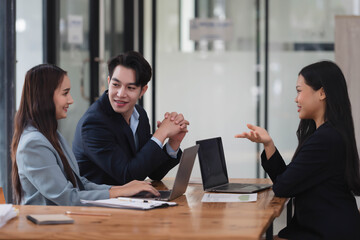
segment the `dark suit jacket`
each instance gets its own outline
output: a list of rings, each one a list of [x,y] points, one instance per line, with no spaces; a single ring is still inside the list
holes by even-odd
[[[323,123],[309,138],[303,145],[290,164],[286,166],[278,151],[267,161],[264,151],[261,157],[263,167],[274,183],[273,190],[276,196],[283,197],[294,197],[295,213],[289,225],[284,229],[279,232],[279,237],[291,239],[360,239],[360,216],[354,196],[349,190],[344,178],[345,164],[344,160],[345,156],[345,144],[340,134],[328,123]]]
[[[80,120],[77,126],[73,143],[73,150],[79,165],[81,175],[93,182],[112,185],[124,184],[133,180],[144,180],[147,176],[154,180],[161,180],[168,172],[171,169],[179,163],[179,159],[181,155],[181,151],[178,152],[177,159],[170,158],[165,149],[161,149],[151,138],[149,120],[145,111],[142,107],[135,105],[140,116],[137,131],[140,149],[136,150],[133,134],[130,127],[123,118],[121,114],[116,113],[112,108],[106,91],[87,111]]]

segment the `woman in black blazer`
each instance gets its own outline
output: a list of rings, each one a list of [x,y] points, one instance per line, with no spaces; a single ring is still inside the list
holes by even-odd
[[[264,151],[261,156],[262,166],[274,183],[273,190],[277,197],[294,197],[295,213],[287,227],[278,233],[279,238],[294,239],[360,239],[360,214],[356,204],[354,195],[360,195],[359,159],[356,143],[350,102],[345,79],[339,67],[334,62],[324,61],[309,65],[302,69],[299,74],[296,87],[297,93],[295,100],[297,104],[300,122],[297,132],[299,143],[292,160],[287,166],[275,146],[271,138],[265,129],[248,124],[250,131],[234,136],[241,138],[246,138],[254,142],[263,143]]]

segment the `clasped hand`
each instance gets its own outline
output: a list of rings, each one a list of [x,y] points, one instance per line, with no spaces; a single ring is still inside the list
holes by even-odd
[[[185,136],[188,131],[187,126],[189,125],[189,121],[187,121],[181,113],[173,112],[170,113],[168,112],[164,114],[164,118],[161,122],[157,120],[157,126],[158,128],[154,134],[154,137],[158,138],[160,141],[164,142],[166,138],[169,138],[169,143],[171,147],[175,150],[179,147],[181,142]]]

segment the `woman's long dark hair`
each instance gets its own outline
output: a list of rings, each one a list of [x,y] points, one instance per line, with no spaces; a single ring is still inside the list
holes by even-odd
[[[302,69],[299,74],[304,77],[306,84],[313,88],[315,91],[323,87],[326,97],[325,121],[329,122],[341,135],[345,143],[346,148],[345,165],[345,177],[350,190],[356,195],[360,195],[359,157],[357,149],[352,112],[345,78],[341,70],[335,63],[328,61],[322,61],[307,66]],[[308,119],[304,119],[300,121],[297,133],[299,143],[294,156],[296,155],[302,145],[311,134],[315,132],[316,128],[314,120]]]
[[[56,117],[56,111],[53,98],[54,92],[61,84],[64,78],[67,73],[57,66],[49,64],[41,64],[30,69],[26,74],[19,108],[15,116],[14,127],[14,133],[11,146],[12,168],[12,177],[13,191],[15,203],[20,204],[22,196],[21,187],[16,160],[16,154],[21,135],[28,124],[30,124],[39,130],[49,141],[58,153],[64,166],[65,171],[67,176],[74,186],[76,186],[76,181],[69,164],[61,148],[58,137],[57,132],[58,123]]]

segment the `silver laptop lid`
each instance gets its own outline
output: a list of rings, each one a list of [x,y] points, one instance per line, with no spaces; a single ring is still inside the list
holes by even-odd
[[[194,145],[194,146],[184,149],[181,157],[179,166],[174,183],[169,200],[172,200],[184,194],[187,188],[191,174],[194,163],[199,147],[199,145]]]

